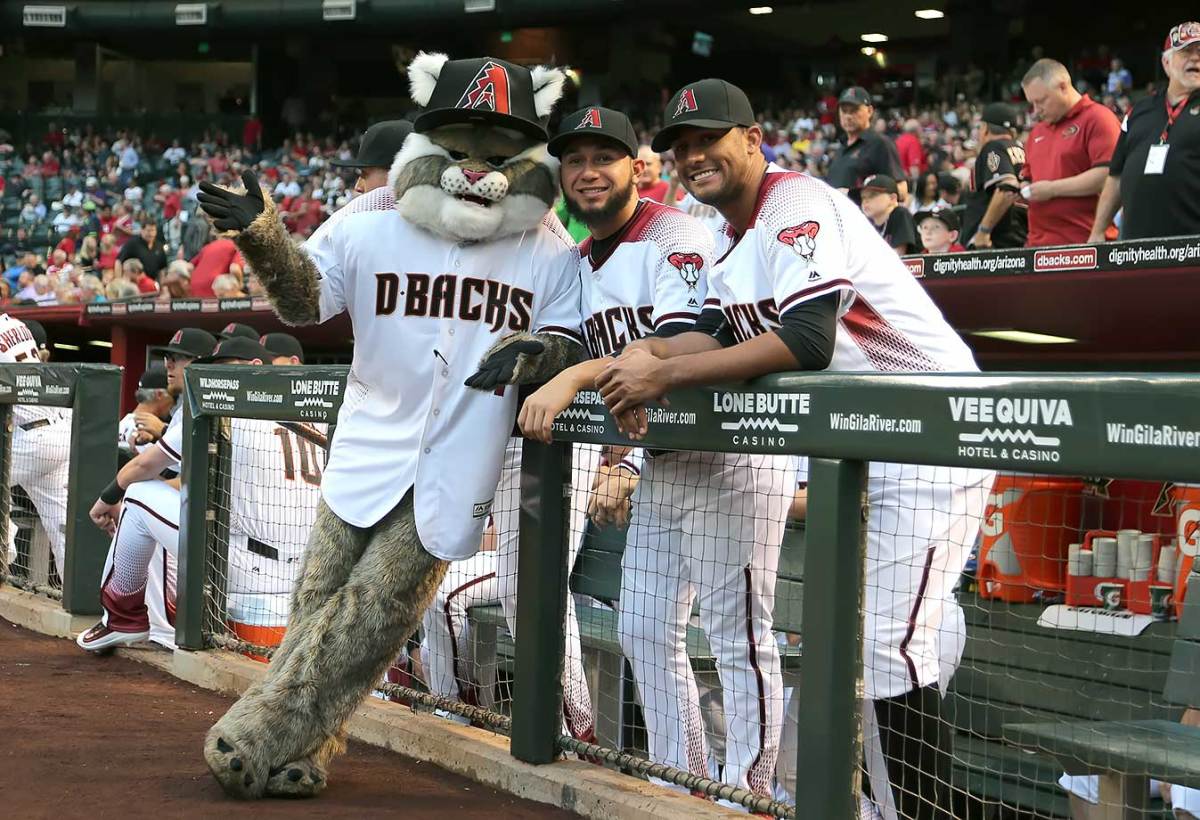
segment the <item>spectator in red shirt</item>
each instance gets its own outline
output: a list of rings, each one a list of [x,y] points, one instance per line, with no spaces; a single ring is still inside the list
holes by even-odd
[[[100,242],[100,250],[96,265],[102,271],[115,270],[119,250],[116,246],[115,241],[115,237],[110,233],[102,235]]]
[[[639,147],[637,158],[645,163],[645,169],[637,178],[638,194],[640,198],[648,198],[661,203],[665,202],[669,187],[669,183],[661,178],[662,164],[658,153],[647,145],[643,145]]]
[[[149,294],[156,293],[159,289],[158,283],[152,278],[146,275],[141,261],[136,258],[128,258],[122,264],[122,271],[124,279],[136,285],[140,294]]]
[[[162,220],[168,221],[176,216],[179,212],[181,208],[181,194],[168,183],[162,183],[153,199],[160,204],[162,211]]]
[[[217,177],[228,172],[230,167],[228,159],[223,151],[217,151],[213,157],[208,162],[208,168],[211,176]]]
[[[1085,243],[1088,239],[1096,210],[1098,195],[1108,174],[1108,168],[1120,131],[1120,125],[1113,112],[1076,91],[1065,65],[1044,57],[1033,64],[1022,80],[1023,90],[1039,121],[1034,127],[1026,144],[1025,173],[1031,182],[1021,191],[1029,202],[1027,246],[1037,246]]]
[[[112,234],[116,240],[117,247],[121,248],[134,235],[132,210],[128,205],[122,204],[117,206],[111,225]]]
[[[195,297],[211,297],[216,296],[211,285],[218,276],[229,273],[234,275],[239,281],[243,280],[244,261],[232,239],[218,238],[205,245],[191,262],[193,267],[191,275],[191,295]]]
[[[61,167],[57,158],[53,152],[46,151],[43,155],[40,172],[43,177],[59,176],[61,172]]]
[[[914,180],[927,169],[928,165],[924,150],[921,144],[920,135],[921,126],[916,119],[909,119],[904,122],[903,131],[895,140],[903,171],[910,179]]]
[[[261,150],[261,143],[263,126],[261,121],[256,115],[252,115],[247,120],[243,129],[243,146],[249,151],[256,153]]]

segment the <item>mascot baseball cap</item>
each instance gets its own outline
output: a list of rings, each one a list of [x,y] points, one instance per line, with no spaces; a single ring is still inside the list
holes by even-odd
[[[1173,27],[1169,32],[1164,43],[1163,54],[1171,54],[1196,42],[1200,42],[1200,22],[1191,21],[1182,23]]]
[[[186,357],[194,359],[206,355],[213,350],[217,343],[217,339],[207,331],[197,328],[182,328],[175,333],[166,345],[154,346],[148,349],[151,355],[170,355]]]
[[[1011,129],[1018,127],[1018,117],[1016,109],[1011,105],[1001,102],[985,105],[981,115],[982,122],[1000,127]]]
[[[270,353],[271,357],[288,356],[298,356],[300,363],[304,363],[304,354],[302,346],[298,339],[290,334],[281,332],[276,332],[263,335],[259,341],[262,346]]]
[[[681,129],[687,127],[718,129],[728,129],[739,126],[747,127],[755,124],[756,120],[753,109],[747,96],[740,88],[724,80],[710,78],[686,85],[672,97],[664,112],[664,127],[654,136],[651,145],[655,151],[662,152],[670,149],[671,144]]]
[[[533,74],[528,68],[492,57],[446,60],[437,71],[435,84],[422,112],[415,119],[413,126],[415,132],[424,133],[443,125],[454,124],[483,124],[513,129],[535,139],[544,140],[548,137],[545,126],[537,111]],[[420,70],[415,59],[409,69],[411,83],[414,70]],[[555,79],[561,80],[561,73],[554,72]]]
[[[400,150],[405,139],[413,131],[413,124],[405,120],[390,120],[380,122],[370,126],[361,137],[355,157],[351,160],[331,160],[329,164],[333,166],[352,168],[381,167],[390,168],[396,155]]]
[[[917,226],[928,219],[935,219],[942,222],[948,230],[955,231],[960,230],[961,224],[958,216],[951,208],[933,208],[916,214],[914,221]]]
[[[218,335],[218,339],[228,339],[237,336],[252,339],[258,339],[259,335],[258,331],[248,325],[239,323],[231,322],[225,326]]]
[[[547,150],[551,156],[560,157],[567,143],[575,137],[600,136],[610,139],[618,143],[633,157],[637,157],[638,141],[636,133],[629,119],[624,113],[608,108],[594,106],[585,108],[567,115],[561,119],[557,132],[548,142]]]
[[[235,336],[220,341],[212,350],[210,354],[197,358],[194,363],[201,364],[213,363],[232,359],[241,360],[249,360],[258,359],[264,362],[269,362],[273,358],[270,352],[256,339],[252,339],[240,336]]]

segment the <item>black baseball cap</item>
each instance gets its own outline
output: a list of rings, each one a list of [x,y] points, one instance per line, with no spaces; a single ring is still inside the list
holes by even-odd
[[[637,157],[638,147],[637,135],[629,119],[624,113],[604,107],[592,106],[574,112],[563,117],[555,134],[548,142],[548,153],[555,157],[560,157],[565,146],[571,139],[580,136],[599,136],[608,138],[618,143],[633,157]]]
[[[195,363],[200,364],[214,363],[232,359],[247,360],[258,359],[264,362],[268,362],[273,358],[270,352],[256,339],[252,339],[241,336],[236,336],[220,340],[209,354],[196,359]]]
[[[875,174],[865,179],[861,187],[863,191],[871,189],[878,190],[891,194],[899,194],[898,184],[892,177],[884,174]]]
[[[404,120],[388,120],[371,125],[361,137],[355,157],[351,160],[331,160],[329,164],[333,166],[352,168],[381,167],[390,168],[396,155],[400,150],[405,139],[413,130],[412,122]]]
[[[194,359],[206,355],[211,352],[217,343],[217,339],[207,331],[197,328],[181,328],[175,332],[171,339],[166,345],[152,346],[148,351],[153,355],[171,355],[187,357]]]
[[[744,91],[725,80],[710,78],[688,84],[674,94],[664,112],[664,126],[653,138],[651,146],[657,153],[668,150],[679,131],[686,127],[717,129],[754,126],[756,120],[752,106]]]
[[[44,327],[40,322],[30,319],[21,319],[22,323],[26,325],[34,339],[38,348],[43,349],[47,348],[48,338]]]
[[[874,105],[873,99],[867,90],[859,86],[853,86],[844,90],[838,98],[838,105],[846,104],[861,105]]]
[[[138,390],[153,390],[160,389],[165,390],[168,386],[166,370],[162,365],[156,362],[146,368],[139,379],[138,386]]]
[[[1009,129],[1015,129],[1018,125],[1018,117],[1016,109],[1011,105],[1001,102],[997,102],[986,105],[981,113],[981,122]]]
[[[936,208],[916,213],[914,221],[917,226],[928,219],[935,219],[941,221],[949,230],[956,231],[961,229],[961,223],[958,214],[950,208]]]
[[[257,330],[250,326],[242,323],[231,322],[225,326],[218,335],[218,339],[228,339],[237,336],[252,339],[258,339],[260,334]]]
[[[292,335],[284,332],[275,332],[263,335],[259,340],[260,344],[269,352],[272,358],[283,356],[295,356],[304,364],[304,353],[300,341]]]

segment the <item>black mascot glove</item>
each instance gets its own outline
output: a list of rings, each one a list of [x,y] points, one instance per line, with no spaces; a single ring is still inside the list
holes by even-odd
[[[465,381],[466,386],[481,390],[491,390],[498,386],[512,383],[517,365],[521,354],[529,356],[541,354],[545,348],[544,343],[534,340],[524,340],[512,343],[498,350],[481,363],[479,370]]]
[[[262,190],[253,172],[248,170],[243,173],[242,179],[247,191],[244,195],[240,195],[205,181],[199,182],[200,192],[197,197],[200,207],[213,219],[214,226],[221,231],[241,231],[246,229],[265,208]]]

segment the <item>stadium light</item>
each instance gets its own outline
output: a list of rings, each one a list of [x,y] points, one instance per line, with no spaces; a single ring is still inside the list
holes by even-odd
[[[356,17],[356,4],[357,0],[323,0],[322,5],[322,16],[324,21],[353,21]]]
[[[866,46],[861,49],[861,53],[866,56],[870,57],[876,55],[876,48],[870,46]]]
[[[1077,339],[1047,334],[1009,329],[999,329],[1001,330],[972,331],[971,335],[1025,344],[1063,344],[1076,343]]]
[[[464,0],[464,13],[490,12],[495,11],[496,5],[495,0]]]
[[[773,13],[773,7],[769,6],[760,6],[756,7],[750,7],[748,10],[751,15],[764,15]]]
[[[208,7],[206,3],[178,3],[175,7],[175,23],[180,26],[193,25],[206,25]]]
[[[57,349],[73,351],[78,351],[81,349],[78,345],[63,343],[53,343],[53,347]]]
[[[47,27],[66,28],[68,10],[65,5],[24,5],[23,10],[23,26],[28,27]]]
[[[112,348],[114,344],[110,341],[102,340],[89,340],[87,344],[94,346],[106,348]]]
[[[880,43],[887,42],[889,38],[887,35],[880,33],[866,33],[861,35],[861,40],[870,43]]]
[[[915,16],[920,19],[927,20],[942,19],[945,15],[943,11],[936,9],[921,9],[914,12]]]

